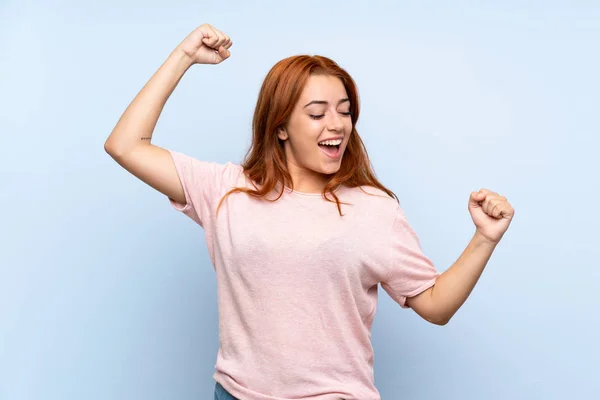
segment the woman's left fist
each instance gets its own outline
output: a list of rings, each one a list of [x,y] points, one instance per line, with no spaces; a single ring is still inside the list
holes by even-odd
[[[499,242],[511,223],[514,214],[514,210],[505,197],[486,189],[481,189],[480,191],[471,193],[468,208],[476,228],[476,232],[483,236],[486,239],[495,244]]]

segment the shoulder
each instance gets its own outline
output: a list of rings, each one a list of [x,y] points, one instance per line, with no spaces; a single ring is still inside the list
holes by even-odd
[[[229,175],[231,180],[235,182],[239,181],[241,179],[243,180],[245,177],[244,172],[244,168],[240,164],[230,161],[229,161],[221,165],[225,174]]]
[[[241,164],[231,161],[211,161],[199,159],[187,153],[168,149],[171,155],[181,179],[184,180],[194,189],[205,191],[210,190],[219,193],[223,190],[242,183],[244,179],[244,170]]]

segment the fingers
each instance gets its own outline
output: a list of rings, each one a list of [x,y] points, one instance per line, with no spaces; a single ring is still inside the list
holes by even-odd
[[[216,31],[212,26],[208,24],[205,24],[201,26],[201,32],[203,36],[202,41],[204,44],[212,48],[215,48],[215,46],[219,39],[219,37]]]
[[[482,208],[485,213],[491,216],[496,218],[500,218],[503,212],[505,212],[510,209],[510,206],[506,198],[507,197],[496,195],[488,195],[482,204]]]
[[[228,49],[232,46],[232,42],[229,36],[223,33],[223,35],[225,39],[222,45],[225,49]]]
[[[471,192],[470,203],[473,207],[479,205],[486,214],[491,215],[493,208],[501,201],[501,197],[496,194],[495,193],[485,189],[481,189],[480,191],[476,192]]]
[[[499,200],[495,202],[490,202],[487,213],[491,216],[496,218],[500,217],[500,215],[502,211],[502,204]]]
[[[227,58],[228,57],[230,53],[228,50],[232,45],[231,38],[230,40],[229,36],[217,30],[217,35],[219,36],[219,40],[218,40],[213,48],[217,49],[219,54],[219,55],[223,56],[223,54],[227,54]]]
[[[230,51],[223,46],[220,46],[215,54],[221,58],[223,60],[227,59],[231,55]]]
[[[481,207],[481,210],[486,214],[497,219],[504,218],[512,218],[514,214],[514,210],[506,197],[502,196],[495,192],[483,188],[476,192],[470,192],[469,208],[476,208]]]
[[[498,205],[499,205],[500,201],[498,198],[490,195],[488,195],[483,203],[482,207],[485,213],[491,216],[492,216],[494,208]]]
[[[218,30],[208,24],[203,25],[204,30],[203,31],[204,37],[202,40],[202,42],[216,51],[219,51],[221,46],[228,50],[232,45],[232,42],[229,36]]]

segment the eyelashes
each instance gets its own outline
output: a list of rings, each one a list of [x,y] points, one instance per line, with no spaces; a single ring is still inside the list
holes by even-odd
[[[323,116],[324,118],[324,114],[320,115],[309,115],[311,119],[313,119],[317,120],[322,118]],[[342,112],[341,114],[345,116],[350,116],[351,114],[351,112]]]

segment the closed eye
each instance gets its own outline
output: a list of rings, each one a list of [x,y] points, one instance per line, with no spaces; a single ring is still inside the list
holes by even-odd
[[[317,120],[322,118],[323,116],[324,118],[324,114],[320,115],[310,115],[311,118]],[[350,116],[351,114],[351,112],[343,112],[339,114],[341,114],[345,116]]]

